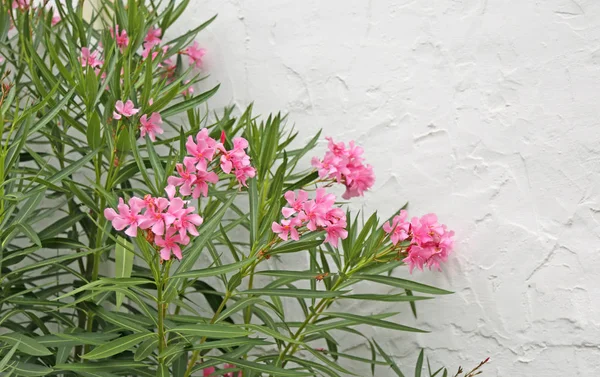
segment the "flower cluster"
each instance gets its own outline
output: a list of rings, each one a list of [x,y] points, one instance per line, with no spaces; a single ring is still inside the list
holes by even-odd
[[[402,260],[409,266],[410,273],[416,267],[422,270],[425,265],[431,269],[434,267],[440,270],[440,263],[446,261],[448,256],[452,250],[454,232],[447,229],[446,225],[439,224],[436,214],[428,214],[421,217],[422,218],[414,217],[408,222],[408,216],[406,211],[402,210],[399,215],[395,216],[391,222],[384,224],[383,230],[389,234],[393,245],[397,245],[401,241],[409,240],[410,243],[406,251],[408,256]]]
[[[189,64],[191,65],[195,65],[196,68],[200,68],[202,64],[202,59],[206,52],[206,50],[202,48],[200,48],[198,43],[196,42],[195,41],[193,45],[188,47],[182,51],[182,54],[187,55],[189,59]]]
[[[94,51],[92,52],[89,48],[85,47],[84,46],[81,50],[81,55],[79,59],[80,62],[83,68],[84,67],[99,68],[102,66],[103,62],[102,60],[98,59],[98,51]]]
[[[237,137],[233,139],[233,148],[230,150],[226,150],[222,142],[218,142],[209,136],[208,129],[204,128],[197,134],[195,139],[190,135],[186,143],[186,148],[188,155],[184,159],[183,164],[177,164],[176,167],[179,177],[175,176],[168,177],[168,184],[176,186],[181,186],[180,191],[183,195],[192,195],[193,199],[208,195],[208,183],[218,183],[218,177],[216,173],[207,171],[214,159],[220,155],[219,163],[223,172],[227,174],[233,173],[240,185],[247,186],[246,179],[254,177],[256,172],[250,163],[250,159],[245,150],[248,146],[248,142],[243,137]]]
[[[121,197],[117,206],[118,214],[113,208],[106,208],[103,213],[107,220],[111,221],[114,228],[119,231],[127,228],[124,233],[135,238],[138,228],[147,229],[156,246],[160,247],[160,255],[162,260],[169,260],[172,252],[178,259],[182,259],[181,246],[189,244],[190,239],[188,235],[198,236],[197,226],[202,225],[203,219],[197,214],[193,213],[195,207],[189,207],[183,199],[175,196],[175,189],[172,185],[165,189],[168,198],[161,197],[157,198],[147,195],[142,199],[133,196],[126,205]]]
[[[30,0],[14,0],[12,3],[12,8],[21,10],[22,11],[27,10],[30,6]]]
[[[157,198],[147,195],[142,199],[133,196],[126,205],[121,197],[117,208],[118,212],[111,208],[105,209],[104,214],[117,231],[125,230],[125,234],[132,237],[137,236],[138,228],[146,230],[149,237],[160,250],[162,260],[169,260],[171,253],[181,260],[181,246],[186,245],[191,241],[189,235],[198,236],[196,227],[202,224],[202,218],[193,212],[195,208],[187,206],[187,201],[183,199],[190,196],[195,199],[201,196],[208,196],[208,183],[216,184],[220,177],[214,172],[209,170],[209,165],[220,156],[218,163],[223,171],[227,173],[234,171],[236,178],[240,184],[245,185],[247,178],[254,176],[255,172],[254,168],[250,166],[250,159],[244,149],[249,145],[244,138],[234,138],[234,147],[230,150],[226,150],[223,145],[209,136],[207,129],[202,129],[196,136],[195,140],[190,136],[186,144],[187,151],[191,155],[185,157],[183,164],[176,164],[177,176],[168,177],[168,185],[165,189],[168,198],[161,197]],[[153,121],[154,114],[149,119],[144,115],[140,120],[143,124],[159,121],[160,116]],[[124,117],[123,108],[127,109],[126,113],[131,113],[129,107],[121,102],[119,108]],[[142,128],[142,132],[151,132],[151,130]],[[179,196],[175,195],[179,186]]]
[[[283,207],[282,212],[284,219],[280,223],[272,222],[272,231],[277,234],[281,239],[287,240],[289,236],[292,240],[299,240],[299,232],[304,226],[308,231],[322,230],[326,230],[326,237],[325,242],[329,243],[333,246],[337,248],[339,239],[345,239],[347,236],[346,225],[346,217],[344,211],[340,208],[334,206],[336,197],[332,194],[328,194],[324,188],[318,188],[314,199],[308,199],[308,193],[303,190],[299,190],[297,194],[292,191],[288,191],[284,195],[289,207]]]
[[[161,51],[163,56],[166,55],[170,47],[167,45],[160,47],[162,31],[160,28],[151,27],[144,38],[143,49],[141,54],[143,59],[146,59],[150,56],[152,60],[156,59]],[[168,58],[163,60],[158,66],[165,69],[166,75],[169,79],[169,83],[173,78],[175,73],[176,65],[172,59]]]
[[[122,53],[128,45],[129,44],[129,40],[127,32],[124,28],[123,28],[119,34],[119,25],[116,25],[114,29],[110,28],[110,33],[112,38],[115,39],[117,45],[121,52]]]
[[[375,179],[372,166],[363,164],[363,149],[355,144],[351,141],[347,149],[343,142],[335,143],[331,137],[328,137],[328,150],[322,160],[314,157],[311,164],[318,169],[320,178],[332,179],[347,186],[342,198],[349,199],[353,197],[362,196],[366,190],[373,186]]]

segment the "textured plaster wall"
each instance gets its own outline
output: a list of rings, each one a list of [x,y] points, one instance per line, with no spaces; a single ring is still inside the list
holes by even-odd
[[[366,314],[389,310],[401,311],[400,322],[433,330],[431,334],[417,335],[365,328],[411,373],[418,347],[425,347],[434,364],[472,366],[489,355],[492,360],[484,376],[593,376],[600,367],[600,244],[600,124],[598,96],[600,85],[600,2],[596,0],[420,0],[251,1],[195,0],[179,26],[179,33],[217,13],[219,19],[198,39],[208,51],[204,67],[223,87],[210,106],[219,108],[232,103],[244,107],[252,101],[261,113],[286,111],[305,141],[319,129],[339,139],[356,140],[365,148],[368,161],[374,166],[378,180],[372,192],[352,205],[387,216],[409,199],[411,214],[420,215],[434,210],[457,234],[456,250],[443,272],[415,272],[414,279],[454,290],[456,294],[419,304],[420,318],[414,322],[406,305],[356,305],[344,309]],[[342,342],[346,352],[367,353],[364,343],[350,336]],[[377,376],[392,376],[391,371],[381,368]]]

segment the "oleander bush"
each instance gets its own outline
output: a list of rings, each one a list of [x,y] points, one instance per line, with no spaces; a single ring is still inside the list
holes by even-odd
[[[250,108],[210,112],[205,102],[219,89],[207,87],[202,62],[205,51],[193,40],[215,17],[173,39],[164,37],[191,1],[117,1],[32,3],[28,0],[2,0],[0,7],[0,124],[2,132],[0,163],[0,371],[7,376],[339,376],[390,373],[403,376],[401,369],[414,369],[397,364],[380,343],[360,332],[364,325],[400,332],[425,332],[394,319],[395,312],[365,316],[344,310],[344,302],[388,302],[417,314],[417,302],[451,292],[390,275],[396,269],[439,269],[452,249],[453,234],[432,214],[410,218],[402,202],[392,218],[347,211],[344,204],[373,187],[376,175],[357,144],[327,138],[327,152],[319,157],[312,150],[322,137],[318,133],[304,146],[281,114],[258,118]],[[340,335],[362,337],[372,352],[368,355],[348,354],[339,343]],[[446,368],[432,369],[423,352],[415,349],[416,375],[448,376]],[[374,293],[355,293],[352,287],[366,281]],[[395,289],[393,294],[376,293],[385,286]],[[352,369],[357,363],[368,365],[359,371]]]

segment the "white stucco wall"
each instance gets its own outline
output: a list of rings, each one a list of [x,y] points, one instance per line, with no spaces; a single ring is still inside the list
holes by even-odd
[[[306,140],[318,130],[342,140],[358,140],[378,175],[374,190],[353,205],[386,216],[409,199],[411,214],[419,215],[433,211],[457,233],[456,250],[443,272],[416,272],[412,278],[457,291],[454,295],[419,304],[420,318],[414,322],[407,305],[355,306],[346,309],[367,314],[387,309],[403,311],[401,322],[431,329],[432,334],[416,335],[368,329],[411,373],[418,346],[426,347],[433,365],[471,366],[488,356],[492,359],[483,376],[593,376],[600,367],[600,243],[600,123],[598,99],[600,84],[600,3],[596,0],[422,0],[249,1],[195,0],[178,25],[180,32],[218,13],[220,18],[198,39],[208,51],[204,69],[223,86],[210,105],[217,108],[233,103],[244,107],[253,101],[258,112],[285,111]],[[347,352],[367,352],[360,340],[348,338],[343,345]],[[379,369],[378,376],[392,376],[392,372]]]

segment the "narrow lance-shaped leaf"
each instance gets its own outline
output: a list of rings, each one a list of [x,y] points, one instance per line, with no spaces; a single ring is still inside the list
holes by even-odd
[[[114,340],[108,343],[102,345],[95,348],[90,352],[81,357],[85,359],[94,360],[106,358],[130,349],[134,346],[138,344],[145,339],[157,335],[153,333],[141,333],[139,334],[134,334],[122,337]]]
[[[52,353],[49,349],[42,345],[38,343],[35,339],[23,334],[15,333],[9,333],[7,334],[0,335],[0,341],[10,345],[17,345],[18,350],[29,355],[36,356],[42,356],[51,355]]]
[[[127,278],[131,276],[133,265],[134,256],[133,249],[133,244],[122,236],[117,237],[117,241],[115,249],[115,278]],[[116,307],[118,311],[123,301],[124,295],[123,293],[117,292],[116,295]]]
[[[432,294],[436,294],[440,295],[453,293],[453,292],[445,290],[431,286],[400,278],[383,276],[375,275],[369,275],[357,274],[352,277],[360,280],[366,280],[391,286],[406,289],[413,291]]]

